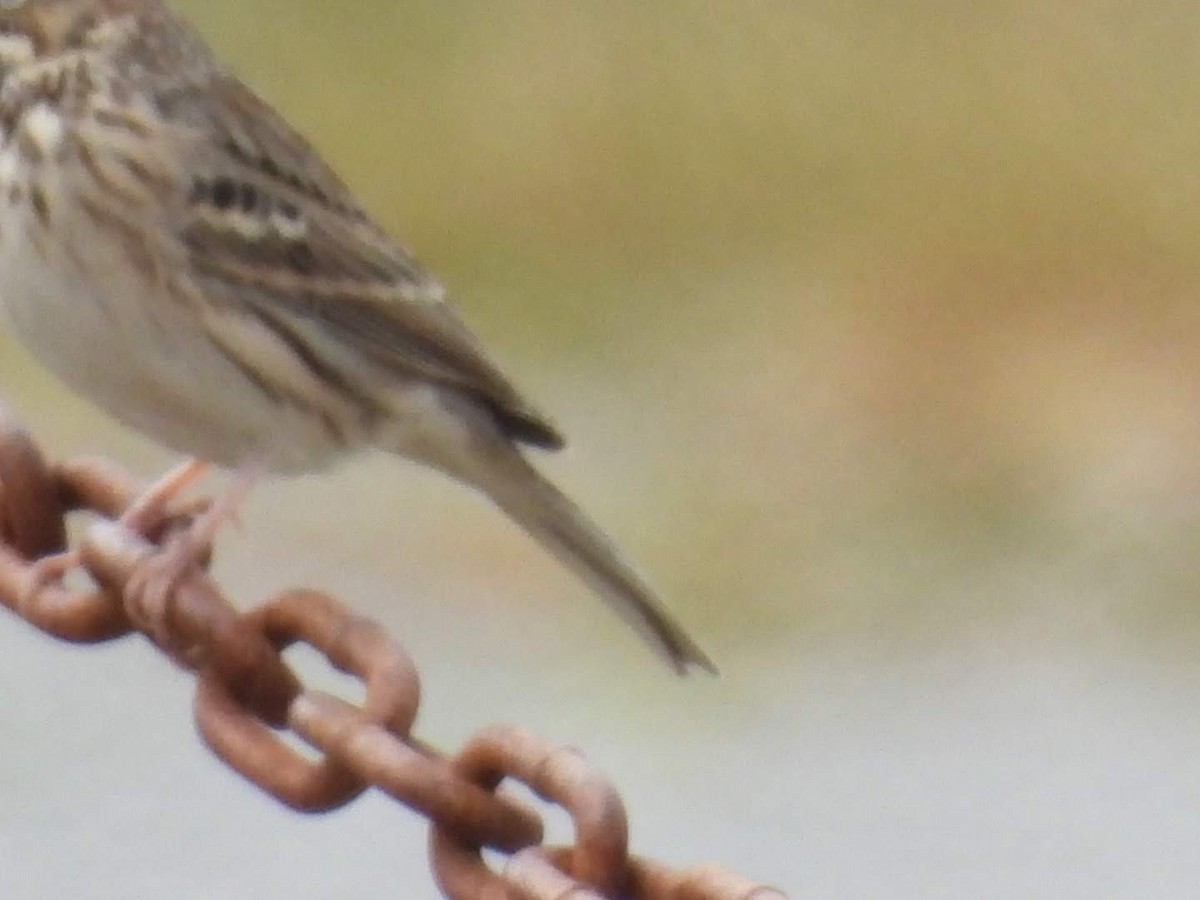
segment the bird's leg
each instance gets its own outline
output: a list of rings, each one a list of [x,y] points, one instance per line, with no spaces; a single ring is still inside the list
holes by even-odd
[[[203,460],[191,458],[175,466],[137,497],[121,516],[119,524],[145,537],[162,523],[168,504],[201,477],[211,468],[211,464]]]
[[[144,536],[161,524],[168,504],[179,494],[185,490],[211,467],[207,462],[193,458],[178,464],[138,496],[120,517],[120,524]],[[25,588],[25,596],[31,596],[48,584],[59,581],[82,562],[79,549],[70,549],[43,557],[32,564]]]
[[[126,596],[131,598],[135,623],[150,626],[152,633],[159,630],[164,620],[167,599],[179,580],[202,560],[220,529],[228,522],[237,520],[240,506],[263,474],[263,468],[257,465],[238,469],[227,489],[184,530],[171,537],[160,551],[147,559],[133,575],[126,587]]]

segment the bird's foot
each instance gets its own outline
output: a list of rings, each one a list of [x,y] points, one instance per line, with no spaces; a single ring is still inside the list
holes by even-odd
[[[166,618],[170,596],[183,577],[206,561],[210,545],[194,537],[193,527],[173,535],[164,546],[147,557],[133,572],[125,586],[126,607],[133,623],[161,646],[167,647],[170,642]]]
[[[144,537],[162,525],[166,515],[166,508],[170,501],[204,473],[209,466],[205,463],[194,458],[175,467],[136,498],[119,519],[120,524]],[[69,572],[82,564],[82,553],[77,549],[70,549],[45,556],[32,563],[22,590],[21,603],[27,602],[50,584],[62,581]]]
[[[119,523],[126,528],[145,537],[161,526],[166,518],[169,504],[209,470],[210,464],[202,460],[191,458],[175,466],[138,496],[120,517]]]
[[[50,584],[61,582],[66,575],[81,563],[81,554],[76,548],[51,554],[34,561],[31,565],[21,592],[20,602],[23,606]]]
[[[191,571],[205,566],[211,553],[211,547],[219,530],[228,522],[236,522],[241,504],[260,475],[258,469],[248,469],[239,472],[228,489],[185,529],[173,535],[160,550],[145,560],[132,575],[124,591],[129,600],[130,615],[134,622],[157,642],[165,646],[167,635],[166,617],[172,592]],[[157,502],[160,520],[168,496],[162,500],[151,499],[142,509],[150,510]],[[177,473],[185,478],[184,487],[202,472],[198,473]],[[166,487],[174,471],[159,483]],[[182,488],[176,487],[171,494]]]

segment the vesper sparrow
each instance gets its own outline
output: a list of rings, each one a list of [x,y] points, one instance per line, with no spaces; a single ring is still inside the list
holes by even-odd
[[[0,300],[15,332],[60,378],[127,424],[185,454],[233,469],[246,484],[257,471],[294,473],[319,469],[355,448],[378,447],[432,466],[480,490],[585,580],[679,670],[712,665],[598,529],[523,458],[518,445],[557,449],[563,442],[555,427],[521,397],[444,300],[442,287],[362,212],[341,180],[281,117],[217,63],[199,35],[158,0],[0,0]]]

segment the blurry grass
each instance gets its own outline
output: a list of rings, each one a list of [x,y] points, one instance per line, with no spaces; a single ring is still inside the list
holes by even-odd
[[[696,3],[674,0],[655,4],[362,2],[346,8],[313,3],[226,3],[189,4],[238,70],[309,126],[394,223],[453,236],[446,249],[470,259],[499,232],[527,241],[550,258],[616,254],[625,262],[691,261],[724,246],[734,253],[804,239],[793,251],[821,260],[850,236],[879,236],[924,247],[934,235],[1058,249],[1081,238],[1122,245],[1151,238],[1192,256],[1175,227],[1198,187],[1191,169],[1198,131],[1186,114],[1200,99],[1193,41],[1200,13],[1184,5],[983,3],[960,9],[932,3],[897,11],[876,4]]]
[[[626,520],[620,532],[648,555],[705,630],[735,642],[820,640],[832,633],[942,636],[969,627],[1017,627],[1028,613],[1060,615],[1067,633],[1094,618],[1151,642],[1195,629],[1199,412],[1200,160],[1200,8],[1182,3],[827,3],[663,1],[651,4],[362,0],[357,3],[180,1],[229,64],[308,132],[381,220],[447,281],[469,319],[573,434],[596,493]]]

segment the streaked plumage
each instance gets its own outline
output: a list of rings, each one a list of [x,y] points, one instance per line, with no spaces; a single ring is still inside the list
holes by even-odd
[[[481,490],[588,582],[680,669],[711,665],[602,534],[522,457],[518,444],[554,449],[563,445],[556,428],[520,396],[446,302],[443,290],[407,252],[371,222],[312,148],[260,99],[216,63],[198,35],[157,0],[0,0],[0,300],[17,335],[65,381],[120,419],[172,448],[228,467],[297,472],[321,468],[353,448],[377,446],[433,466]]]

